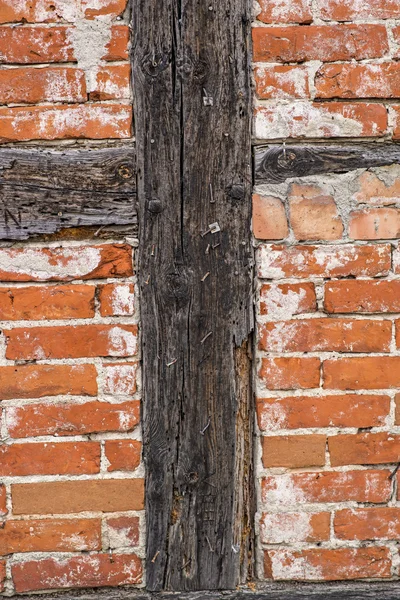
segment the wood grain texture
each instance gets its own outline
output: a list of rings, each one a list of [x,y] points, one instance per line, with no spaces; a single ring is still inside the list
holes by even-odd
[[[252,328],[252,250],[250,240],[251,183],[250,155],[251,96],[249,43],[251,9],[249,0],[227,0],[215,3],[190,0],[132,1],[134,41],[132,55],[140,217],[139,253],[144,382],[144,455],[147,472],[146,487],[147,543],[146,581],[148,590],[232,589],[247,575],[252,532],[251,421],[240,417],[251,412],[250,361],[248,350]]]
[[[133,146],[121,148],[109,148],[98,150],[79,150],[51,151],[8,148],[0,149],[0,240],[24,240],[35,236],[52,234],[68,228],[130,225],[133,236],[137,230],[135,160],[135,150]]]
[[[292,146],[272,145],[265,147],[256,147],[254,155],[254,176],[256,184],[269,183],[280,183],[291,177],[303,177],[316,174],[345,172],[361,168],[366,168],[384,166],[400,162],[400,145],[391,144],[342,146],[325,146],[321,145],[307,146]]]

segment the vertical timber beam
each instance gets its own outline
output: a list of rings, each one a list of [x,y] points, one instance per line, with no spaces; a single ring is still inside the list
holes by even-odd
[[[251,165],[250,0],[133,0],[133,44],[132,55],[140,235],[139,262],[143,355],[143,417],[146,478],[147,541],[146,577],[148,590],[187,590],[232,589],[245,580],[251,566],[252,492],[252,410],[251,335],[253,327],[252,286],[253,260],[250,233],[251,193]]]

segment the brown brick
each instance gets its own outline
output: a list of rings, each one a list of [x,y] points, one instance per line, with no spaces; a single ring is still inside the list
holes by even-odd
[[[50,443],[29,443],[6,445],[0,445],[0,476],[60,475],[70,475],[91,474],[98,473],[100,469],[100,444],[96,442],[76,442]]]
[[[97,392],[97,373],[95,365],[29,365],[0,367],[0,400],[38,398],[60,395],[74,395],[95,396]]]
[[[326,436],[322,435],[294,435],[292,436],[274,436],[262,437],[263,461],[264,467],[285,467],[296,468],[318,466],[323,466],[325,463],[325,456]]]
[[[396,463],[399,461],[400,448],[400,436],[397,436],[383,432],[380,433],[340,434],[328,438],[328,444],[332,466],[371,464]]]
[[[334,530],[337,538],[347,540],[397,539],[400,537],[400,509],[393,507],[380,507],[378,508],[370,508],[336,511],[334,521]]]
[[[14,515],[25,514],[36,514],[40,515],[53,514],[64,514],[84,512],[114,512],[134,510],[142,510],[144,506],[144,483],[142,479],[109,479],[105,480],[84,480],[22,484],[13,484],[11,490]]]
[[[140,559],[134,554],[93,554],[91,555],[77,556],[60,559],[48,558],[28,561],[20,563],[14,563],[12,567],[12,576],[17,593],[50,589],[75,588],[87,588],[107,586],[132,585],[142,582],[142,567]]]
[[[361,280],[346,280],[326,283],[325,288],[324,308],[326,312],[333,313],[396,313],[400,312],[400,281],[396,280],[387,281]]]
[[[105,445],[105,455],[109,463],[107,470],[108,472],[117,471],[134,471],[140,464],[142,444],[136,440],[124,439],[126,440],[106,440]]]
[[[92,325],[45,327],[19,328],[4,331],[7,341],[6,357],[11,360],[28,359],[35,359],[39,360],[50,359],[111,356],[122,357],[135,355],[137,351],[137,325],[117,325]]]
[[[320,377],[320,360],[317,358],[288,358],[282,357],[269,359],[263,358],[259,375],[266,387],[270,389],[303,389],[319,387]]]
[[[263,513],[260,523],[260,535],[261,543],[268,544],[281,544],[305,542],[318,542],[330,540],[330,512],[310,513],[302,513]]]
[[[26,520],[8,520],[0,530],[0,556],[14,553],[37,552],[63,552],[101,550],[101,519],[96,519],[30,519]]]
[[[360,357],[326,360],[323,364],[323,374],[324,382],[323,387],[327,389],[348,389],[352,390],[365,389],[388,389],[400,387],[400,357],[392,356],[386,357]]]

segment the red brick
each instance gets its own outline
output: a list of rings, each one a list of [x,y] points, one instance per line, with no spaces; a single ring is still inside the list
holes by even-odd
[[[118,517],[114,517],[107,519],[107,529],[110,548],[117,548],[134,547],[139,544],[139,518],[135,516],[122,516]]]
[[[4,484],[0,484],[0,517],[5,515],[8,513],[7,504],[6,505],[7,499],[6,488]]]
[[[76,279],[102,279],[110,277],[125,277],[133,275],[132,256],[132,248],[124,244],[106,244],[98,246],[93,246],[46,248],[0,248],[0,276],[0,280],[20,282],[33,281],[70,281]]]
[[[355,357],[339,359],[326,360],[323,364],[323,372],[324,382],[323,387],[327,389],[351,389],[355,390],[362,389],[388,389],[400,387],[400,357],[394,356],[387,357]]]
[[[81,519],[77,520],[67,519],[29,519],[27,520],[8,520],[0,530],[0,556],[14,553],[37,552],[65,552],[80,551],[101,550],[101,519]]]
[[[83,404],[30,404],[26,406],[7,407],[7,419],[9,435],[13,438],[21,438],[50,435],[62,436],[79,435],[111,431],[126,432],[133,430],[139,422],[140,416],[140,401],[134,401],[117,404],[96,401]]]
[[[396,177],[397,169],[397,165],[393,165],[392,167],[386,167],[385,171],[389,176],[393,171],[394,179],[393,184],[387,184],[383,181],[373,172],[367,171],[361,174],[357,180],[359,191],[354,195],[354,199],[361,203],[366,203],[372,205],[388,205],[400,202],[400,179]]]
[[[264,284],[260,291],[260,314],[267,315],[279,319],[289,318],[294,315],[311,312],[315,312],[317,307],[316,302],[316,295],[313,283],[300,283],[296,284]]]
[[[275,352],[311,352],[315,351],[358,352],[389,352],[392,335],[392,321],[338,319],[332,318],[319,318],[317,319],[301,319],[262,324],[259,330],[260,339],[259,348],[264,351]]]
[[[95,366],[88,364],[84,365],[28,365],[0,367],[0,400],[19,399],[38,398],[61,395],[73,395],[96,396],[97,392],[97,372]]]
[[[290,223],[295,237],[299,240],[325,240],[327,241],[341,239],[343,232],[343,225],[338,213],[335,201],[333,197],[325,194],[320,187],[312,185],[306,185],[292,184],[289,194],[290,218]]]
[[[308,70],[302,66],[277,66],[265,65],[254,70],[254,75],[256,87],[256,93],[259,99],[282,98],[310,98],[309,79]]]
[[[294,246],[290,247],[275,245],[262,245],[259,250],[259,277],[269,279],[319,277],[371,277],[387,275],[391,268],[391,245],[380,245],[358,246],[345,244],[341,246],[326,245],[322,246]]]
[[[140,559],[134,554],[94,554],[85,556],[77,556],[59,559],[53,558],[34,560],[13,564],[12,569],[12,575],[15,587],[17,593],[49,589],[74,588],[90,588],[94,587],[128,585],[140,583],[142,579],[142,567]]]
[[[0,288],[0,321],[56,319],[78,319],[91,318],[95,315],[94,302],[95,287],[86,285],[65,285],[63,286],[34,286],[22,288]]]
[[[17,103],[22,103],[33,104],[41,102],[84,102],[86,99],[86,85],[84,72],[80,69],[69,67],[56,67],[38,68],[20,67],[0,70],[0,104]]]
[[[46,327],[18,328],[11,330],[3,330],[7,340],[6,358],[13,360],[33,360],[91,357],[112,356],[122,357],[135,355],[137,351],[137,325],[121,325],[93,325]]]
[[[399,45],[400,47],[400,26],[396,26],[398,27],[393,27],[392,32],[394,39],[394,40],[398,47]],[[400,58],[400,48],[398,48],[398,51],[394,54],[394,58]],[[396,6],[396,12],[398,15],[398,9]],[[395,2],[396,2],[396,0],[392,0]]]
[[[127,0],[103,0],[99,4],[98,0],[82,0],[82,7],[84,10],[84,14],[86,18],[90,19],[101,16],[107,16],[116,17],[122,14],[126,10],[127,4]]]
[[[319,387],[320,377],[320,360],[317,358],[296,358],[282,357],[280,358],[262,359],[261,368],[259,372],[259,376],[266,387],[273,390],[284,389],[300,389],[315,388]]]
[[[360,470],[341,472],[329,471],[306,473],[293,473],[267,477],[262,480],[262,501],[267,504],[291,504],[296,505],[307,502],[315,503],[344,502],[359,502],[380,503],[387,502],[391,496],[392,485],[390,480],[391,470]]]
[[[398,539],[400,536],[400,509],[392,507],[380,507],[378,508],[370,508],[336,511],[334,519],[334,529],[336,537],[340,539],[351,540],[393,539]]]
[[[13,515],[27,514],[36,515],[59,514],[73,514],[83,512],[115,512],[135,510],[142,510],[144,506],[144,479],[108,479],[106,480],[85,480],[46,482],[23,484],[13,484],[11,488]]]
[[[61,105],[53,106],[7,107],[0,107],[0,142],[39,140],[50,140],[76,138],[98,139],[131,138],[132,116],[132,110],[130,106],[121,104],[94,104]]]
[[[325,465],[325,458],[326,436],[322,435],[293,435],[291,436],[274,436],[262,437],[263,463],[264,467],[268,468],[273,467],[282,467],[297,468],[319,466]]]
[[[93,101],[102,101],[116,99],[130,99],[130,63],[125,64],[112,65],[101,67],[98,72],[96,78],[96,85],[95,90],[90,92],[89,99]]]
[[[399,461],[400,447],[400,436],[393,435],[384,432],[380,433],[344,434],[330,437],[328,443],[332,466],[340,466],[345,465],[394,463]]]
[[[398,0],[365,0],[361,3],[357,3],[352,0],[318,0],[321,18],[323,19],[339,21],[348,21],[366,19],[397,19],[399,14],[399,9]]]
[[[354,239],[363,240],[393,239],[400,237],[400,210],[395,208],[370,208],[358,211],[353,211],[350,215],[349,232],[349,236]]]
[[[254,193],[252,206],[253,208],[252,220],[253,226],[253,232],[256,238],[261,239],[269,239],[273,240],[286,238],[289,233],[284,206],[281,200],[275,197],[263,196]]]
[[[325,99],[332,98],[398,98],[400,95],[400,64],[393,62],[389,63],[377,64],[345,64],[323,65],[315,75],[316,97]]]
[[[0,446],[0,476],[56,475],[72,474],[89,474],[98,473],[100,468],[100,444],[95,442],[77,442],[49,443],[31,443],[4,445]]]
[[[0,561],[0,592],[4,590],[4,584],[6,576],[6,562],[1,560]]]
[[[53,63],[74,62],[76,58],[71,41],[73,28],[64,25],[51,27],[41,26],[32,27],[28,25],[21,27],[0,26],[0,63],[21,64]],[[114,25],[111,29],[111,38],[106,48],[106,53],[102,59],[109,61],[128,59],[129,28],[125,25]]]
[[[131,283],[119,284],[106,284],[99,287],[100,313],[102,317],[113,316],[130,316],[134,314],[134,285]]]
[[[371,24],[347,24],[343,25],[322,26],[314,25],[309,26],[273,27],[257,27],[252,29],[253,39],[253,57],[255,62],[304,62],[312,60],[318,60],[323,62],[344,61],[355,59],[359,60],[384,56],[389,50],[386,26]]]
[[[277,580],[318,581],[350,580],[368,578],[391,578],[391,556],[389,548],[369,547],[367,548],[344,548],[336,549],[318,548],[295,551],[284,548],[277,550],[269,550],[264,552],[264,561],[265,577]]]
[[[282,544],[304,542],[317,542],[329,540],[330,536],[330,512],[321,512],[319,513],[263,513],[260,523],[260,535],[261,543],[268,544]]]
[[[0,0],[0,23],[23,21],[33,23],[65,21],[73,22],[79,17],[80,13],[77,0],[70,0],[66,2],[63,0],[17,0]],[[84,16],[89,19],[99,16],[106,15],[113,17],[120,15],[125,9],[127,0],[102,0],[100,9],[98,2],[94,0],[83,0],[82,5],[84,12]]]
[[[140,441],[126,439],[124,440],[106,440],[105,445],[105,455],[109,463],[107,470],[108,472],[117,471],[134,471],[139,466],[141,457],[141,451],[142,445]]]
[[[104,365],[104,385],[103,390],[104,394],[110,394],[114,396],[122,395],[121,396],[136,394],[137,389],[137,369],[138,367],[137,363],[113,363]]]
[[[331,313],[396,313],[400,312],[400,281],[396,280],[387,281],[361,280],[342,280],[344,281],[327,282],[325,288],[324,311]]]
[[[400,425],[400,394],[396,394],[395,399],[396,406],[395,415],[395,425]]]
[[[258,425],[262,431],[273,431],[281,429],[316,428],[327,427],[353,427],[362,428],[386,425],[385,421],[390,411],[390,396],[347,394],[349,395],[309,396],[298,396],[282,398],[263,398],[257,400]]]
[[[260,5],[261,11],[257,16],[257,19],[266,23],[310,23],[313,19],[311,11],[311,5],[310,0],[281,0],[259,0],[258,4]]]
[[[382,104],[373,103],[323,102],[314,103],[300,100],[292,102],[277,100],[270,100],[267,105],[256,108],[255,113],[255,138],[262,140],[281,138],[291,138],[370,137],[379,137],[388,133],[388,113],[386,107]],[[400,124],[395,131],[400,132]]]

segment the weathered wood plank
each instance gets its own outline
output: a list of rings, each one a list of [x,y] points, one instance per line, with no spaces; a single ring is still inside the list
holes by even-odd
[[[138,171],[138,196],[140,208],[139,265],[143,346],[144,392],[144,453],[147,472],[146,489],[147,543],[146,581],[149,590],[231,589],[246,577],[251,549],[252,531],[251,420],[252,399],[249,354],[252,326],[252,251],[250,239],[251,183],[250,156],[251,95],[249,46],[251,9],[250,0],[226,0],[217,3],[188,0],[132,1],[134,38],[133,57],[133,81]]]
[[[24,240],[34,236],[52,234],[58,231],[74,227],[91,227],[131,225],[133,235],[137,229],[136,200],[135,160],[134,147],[93,150],[78,150],[52,151],[6,148],[0,149],[0,240]]]
[[[400,145],[391,144],[342,146],[333,145],[329,146],[318,145],[310,146],[289,146],[275,145],[255,148],[254,157],[254,175],[256,184],[269,183],[279,183],[293,177],[301,177],[318,174],[338,172],[345,172],[361,168],[366,168],[384,166],[400,162]]]

